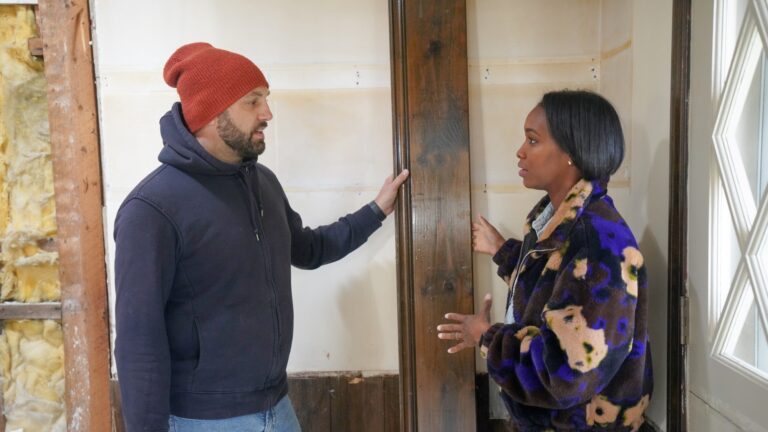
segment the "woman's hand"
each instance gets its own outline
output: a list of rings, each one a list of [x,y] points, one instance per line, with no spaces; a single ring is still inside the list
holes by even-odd
[[[482,336],[490,326],[490,313],[492,302],[491,295],[487,294],[484,299],[482,310],[479,314],[473,315],[467,315],[455,313],[446,313],[445,319],[457,321],[459,323],[442,324],[437,327],[439,339],[456,340],[461,341],[447,350],[449,354],[455,353],[467,348],[474,348],[478,345]]]
[[[494,256],[505,242],[505,240],[494,226],[489,223],[486,219],[479,215],[477,222],[472,222],[472,244],[474,251],[487,254]]]

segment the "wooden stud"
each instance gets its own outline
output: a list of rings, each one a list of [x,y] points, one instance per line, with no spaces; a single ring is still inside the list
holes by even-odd
[[[13,320],[36,319],[42,319],[61,320],[61,303],[57,302],[47,302],[43,303],[4,303],[0,304],[0,320]]]
[[[62,290],[62,322],[64,338],[67,426],[69,432],[106,431],[112,430],[109,376],[109,335],[105,259],[102,214],[102,198],[97,113],[91,44],[90,16],[87,0],[71,0],[65,1],[41,0],[39,4],[40,28],[44,51],[55,191],[60,269],[59,273]]]
[[[401,431],[475,431],[475,354],[472,349],[451,355],[446,353],[449,344],[436,338],[436,326],[443,321],[445,312],[472,313],[474,304],[472,281],[468,108],[468,76],[466,30],[466,2],[459,0],[432,2],[409,0],[390,0],[390,21],[395,169],[410,168],[411,176],[401,194],[396,212],[401,394]]]

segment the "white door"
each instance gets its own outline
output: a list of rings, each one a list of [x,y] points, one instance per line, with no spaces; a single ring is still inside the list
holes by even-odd
[[[768,269],[768,133],[768,0],[692,0],[690,117],[689,124],[689,206],[688,210],[689,290],[691,300],[689,367],[689,430],[697,432],[746,431],[768,431]]]

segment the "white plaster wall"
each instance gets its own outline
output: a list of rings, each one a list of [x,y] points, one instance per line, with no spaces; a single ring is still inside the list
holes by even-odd
[[[524,0],[467,0],[469,80],[470,150],[472,185],[472,207],[473,219],[483,215],[506,236],[521,237],[525,217],[535,203],[543,196],[543,192],[525,189],[518,175],[516,152],[524,140],[523,127],[525,117],[547,91],[565,88],[598,90],[600,83],[600,47],[601,43],[600,0],[552,0],[546,1]],[[496,274],[496,266],[487,255],[474,254],[475,309],[479,310],[485,293],[491,292],[493,297],[492,322],[503,321],[508,288]],[[490,385],[490,414],[492,418],[508,418],[495,384]],[[485,362],[478,354],[476,364],[479,371],[487,370]]]
[[[632,6],[632,47],[633,55],[632,78],[632,113],[631,128],[632,132],[631,177],[628,200],[622,209],[640,244],[648,270],[650,292],[649,325],[654,367],[654,395],[649,411],[649,417],[666,431],[667,281],[668,257],[669,170],[669,140],[671,65],[672,3],[666,0],[635,0],[630,2]]]
[[[600,22],[600,0],[552,0],[544,2],[529,0],[467,0],[471,174],[472,178],[472,206],[473,220],[482,214],[506,236],[520,237],[526,215],[543,194],[525,189],[518,175],[516,152],[523,140],[523,124],[526,116],[546,91],[564,88],[584,88],[596,90],[599,86]],[[496,275],[496,266],[488,256],[475,254],[474,258],[476,311],[480,308],[484,294],[491,292],[495,301],[491,317],[495,321],[503,321],[507,287]],[[485,370],[485,363],[478,355],[476,363],[478,370]]]
[[[372,200],[392,166],[388,18],[387,3],[373,0],[286,1],[212,0],[117,1],[92,0],[101,125],[103,172],[105,190],[110,300],[114,301],[113,268],[114,244],[111,237],[117,207],[137,182],[158,165],[157,155],[161,147],[158,120],[178,97],[162,80],[162,68],[169,55],[183,43],[202,41],[243,54],[260,66],[271,83],[273,120],[266,131],[267,150],[259,160],[278,174],[293,206],[310,226],[329,223]],[[391,217],[367,244],[346,259],[314,271],[293,271],[295,337],[288,371],[396,371],[398,367],[394,232]]]

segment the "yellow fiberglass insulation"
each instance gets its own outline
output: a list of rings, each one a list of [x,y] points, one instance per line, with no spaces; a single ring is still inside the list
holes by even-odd
[[[12,300],[24,302],[52,301],[60,298],[56,253],[39,250],[37,244],[56,234],[53,180],[47,112],[46,87],[42,62],[32,57],[27,47],[27,40],[37,34],[34,18],[31,8],[18,6],[0,6],[0,193],[0,233],[2,244],[0,280],[0,300]]]
[[[12,380],[3,380],[3,391],[5,401],[6,431],[41,432],[64,432],[66,428],[66,419],[64,401],[63,335],[59,322],[48,320],[25,320],[23,321],[6,321],[0,339],[0,364],[4,377],[11,376]]]
[[[38,35],[32,8],[25,6],[0,5],[0,303],[23,302],[59,301],[61,297],[58,275],[58,254],[44,249],[56,235],[54,195],[46,95],[46,85],[42,61],[30,55],[27,40]],[[3,321],[0,337],[0,361],[6,429],[0,432],[45,432],[66,430],[64,399],[63,337],[60,323],[48,320]]]

